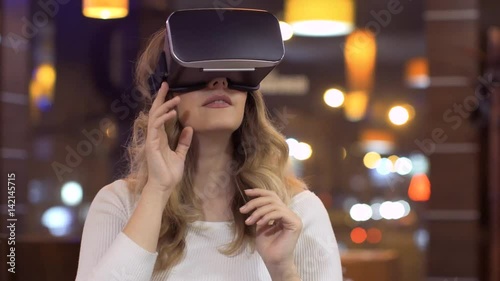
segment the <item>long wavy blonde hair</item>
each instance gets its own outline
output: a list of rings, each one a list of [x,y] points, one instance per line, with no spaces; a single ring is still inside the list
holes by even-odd
[[[255,188],[261,188],[273,191],[288,205],[292,195],[291,188],[306,187],[303,182],[287,171],[288,147],[283,135],[275,129],[268,115],[262,95],[259,91],[248,92],[242,124],[233,134],[233,160],[227,173],[233,180],[236,185],[242,189]],[[193,145],[188,152],[185,163],[183,178],[175,188],[166,205],[163,212],[157,251],[159,255],[154,270],[167,270],[180,262],[184,255],[186,244],[185,239],[188,229],[188,223],[198,220],[202,217],[200,198],[194,191],[192,182],[196,160],[196,152]],[[150,74],[155,67],[163,47],[165,35],[165,28],[153,34],[138,60],[136,68],[136,86],[145,99],[144,107],[134,122],[132,135],[128,143],[129,172],[124,178],[133,194],[139,195],[147,181],[148,174],[145,150],[145,140],[147,135],[148,113],[152,103],[152,98],[149,91],[148,80]],[[235,255],[248,244],[254,251],[255,226],[247,226],[244,221],[248,215],[244,215],[239,212],[239,208],[248,200],[242,192],[235,192],[231,204],[231,209],[234,219],[234,239],[220,252],[226,255]],[[182,127],[178,120],[171,120],[164,125],[168,136],[170,149],[175,150]]]

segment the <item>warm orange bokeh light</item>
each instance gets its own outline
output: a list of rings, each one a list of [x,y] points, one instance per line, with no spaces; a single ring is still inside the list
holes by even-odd
[[[83,15],[90,18],[107,19],[123,18],[127,16],[129,11],[129,0],[83,0],[82,9]]]
[[[385,141],[393,143],[395,141],[395,137],[394,136],[391,132],[383,130],[370,129],[366,129],[361,132],[361,141]]]
[[[363,243],[367,238],[367,233],[365,229],[361,227],[357,227],[352,230],[350,235],[351,239],[354,243],[359,244]]]
[[[411,200],[416,201],[428,201],[430,197],[431,193],[431,184],[426,174],[417,174],[412,177],[408,191],[408,195]]]
[[[374,81],[374,73],[377,49],[375,34],[368,30],[361,29],[355,31],[347,37],[344,52],[346,68],[346,76],[348,81],[349,91],[363,91],[372,92]]]
[[[367,241],[370,243],[374,244],[379,243],[382,239],[382,233],[379,229],[375,228],[369,228],[367,232]]]
[[[359,121],[363,119],[366,113],[368,107],[369,97],[367,91],[353,91],[355,92],[350,92],[346,95],[344,103],[344,114],[348,120],[354,122]]]
[[[429,69],[428,62],[427,58],[423,57],[418,57],[409,60],[406,64],[405,69],[405,77],[406,81],[410,86],[418,88],[424,88],[428,86],[429,82]]]

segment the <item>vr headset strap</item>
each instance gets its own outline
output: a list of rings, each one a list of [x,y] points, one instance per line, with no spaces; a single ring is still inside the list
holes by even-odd
[[[166,57],[164,52],[161,52],[158,63],[157,64],[153,74],[151,74],[148,80],[150,92],[150,95],[153,96],[158,92],[161,86],[162,82],[166,81],[168,76],[168,72],[166,62]]]

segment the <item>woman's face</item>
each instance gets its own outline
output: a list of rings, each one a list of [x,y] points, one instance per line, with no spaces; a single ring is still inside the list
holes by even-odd
[[[243,119],[247,93],[227,88],[228,83],[226,78],[216,78],[209,82],[205,89],[184,93],[179,95],[181,100],[177,107],[177,112],[181,123],[184,127],[189,126],[193,128],[195,132],[200,132],[219,131],[233,133],[241,124]]]

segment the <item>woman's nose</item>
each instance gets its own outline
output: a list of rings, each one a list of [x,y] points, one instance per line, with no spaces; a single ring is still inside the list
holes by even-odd
[[[208,88],[212,88],[210,89],[217,88],[227,88],[228,84],[227,79],[225,78],[216,78],[212,80],[208,83]]]

